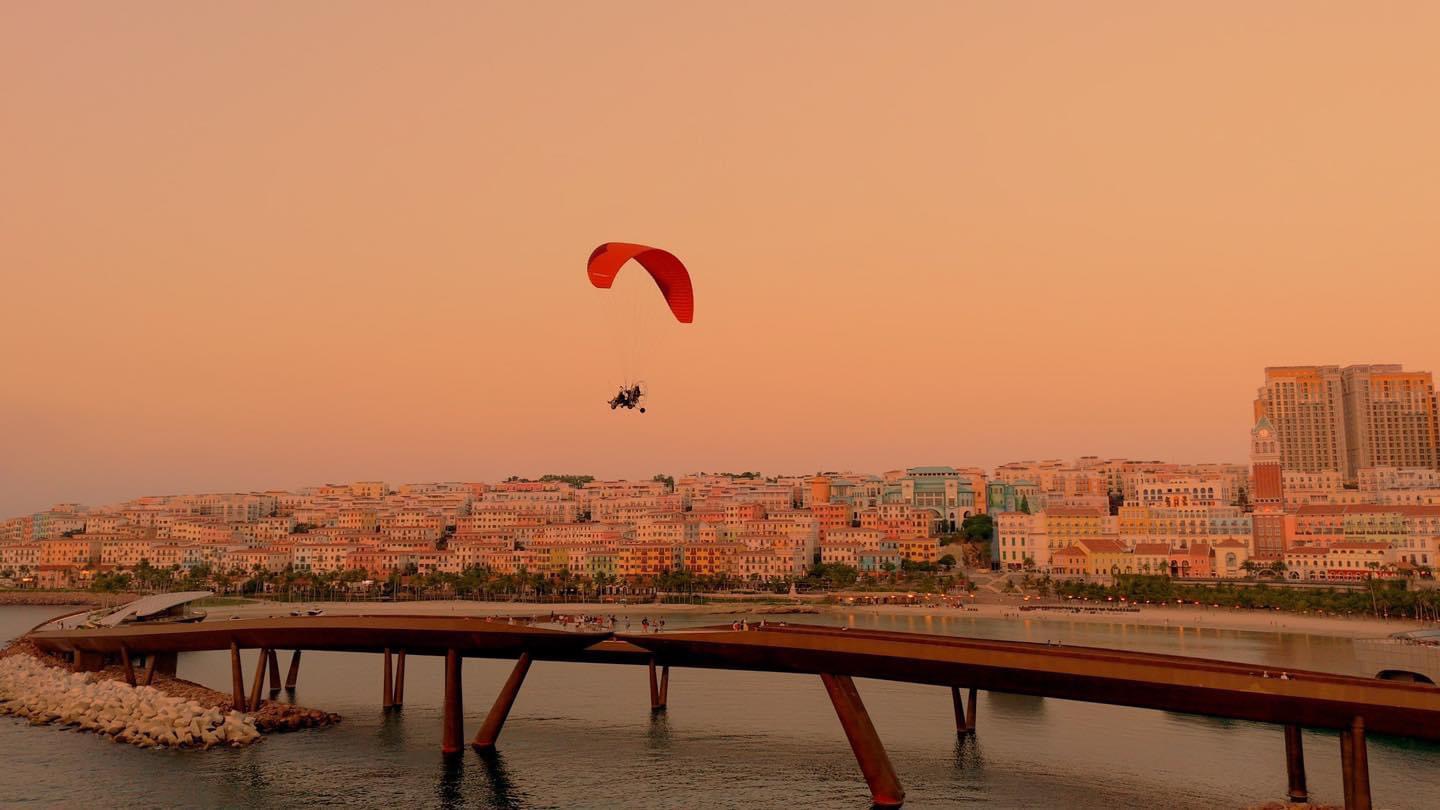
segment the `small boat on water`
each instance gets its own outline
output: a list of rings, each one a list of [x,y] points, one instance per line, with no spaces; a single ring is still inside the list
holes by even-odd
[[[136,624],[163,624],[199,622],[206,618],[207,612],[191,604],[196,601],[213,595],[212,591],[188,591],[151,595],[117,607],[69,615],[58,618],[37,629],[45,630],[112,627]]]

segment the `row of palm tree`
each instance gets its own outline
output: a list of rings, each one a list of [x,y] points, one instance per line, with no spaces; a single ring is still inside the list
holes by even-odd
[[[643,577],[622,577],[605,572],[574,572],[566,568],[552,574],[524,569],[504,573],[479,565],[460,572],[420,572],[414,564],[379,579],[359,570],[316,572],[287,567],[274,572],[256,564],[249,569],[212,567],[208,565],[158,567],[143,559],[130,569],[96,572],[91,579],[92,590],[112,592],[129,591],[212,590],[224,596],[270,595],[289,599],[390,598],[566,598],[587,599],[661,594],[700,595],[740,589],[787,591],[793,584],[812,591],[868,585],[875,587],[908,585],[912,589],[934,590],[954,583],[953,558],[946,557],[941,564],[903,562],[863,576],[852,567],[837,564],[817,565],[803,577],[768,579],[720,574],[706,575],[679,568]]]

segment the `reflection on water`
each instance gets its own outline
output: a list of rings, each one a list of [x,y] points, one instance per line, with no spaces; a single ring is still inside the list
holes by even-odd
[[[651,714],[647,739],[650,750],[663,753],[669,746],[670,737],[667,710],[652,710]]]
[[[462,753],[440,754],[440,773],[437,788],[437,797],[442,807],[459,807],[463,805],[465,792],[463,788],[463,784],[466,772],[466,756]]]
[[[1033,721],[1043,719],[1046,708],[1046,698],[1037,696],[990,692],[985,694],[984,704],[977,713],[992,718],[986,721],[994,723],[994,719],[1024,719]]]
[[[963,770],[983,770],[985,762],[981,745],[977,735],[969,735],[957,736],[955,750],[955,762],[957,767]]]
[[[390,751],[401,750],[405,747],[406,739],[406,727],[402,715],[402,711],[393,709],[382,714],[376,740],[381,749]]]
[[[381,656],[307,652],[295,700],[345,716],[335,728],[274,736],[249,749],[158,753],[0,718],[0,795],[6,803],[285,807],[348,804],[436,807],[712,807],[863,808],[869,795],[823,687],[811,676],[672,669],[667,712],[650,712],[646,668],[540,662],[531,669],[494,755],[439,755],[441,660],[409,656],[405,709],[386,713],[380,708]],[[996,808],[1238,807],[1282,798],[1286,788],[1281,729],[1257,724],[997,693],[979,693],[976,736],[957,739],[949,689],[863,680],[858,687],[907,790],[909,808],[950,807],[982,802]],[[1281,667],[1355,672],[1351,643],[1344,639],[1175,627],[1142,628],[1098,623],[855,613],[802,618],[854,626],[1200,655]],[[1369,751],[1376,806],[1419,809],[1433,805],[1440,747],[1373,737]],[[510,662],[470,660],[463,665],[468,730],[472,735],[511,668]],[[1312,791],[1327,803],[1340,799],[1338,744],[1333,734],[1306,733],[1307,764]],[[229,690],[229,653],[182,655],[181,676]],[[0,638],[24,631],[57,609],[2,608]],[[716,616],[666,618],[670,627],[716,623]],[[248,678],[256,661],[252,651],[243,658]]]
[[[490,805],[499,808],[518,807],[522,805],[514,795],[514,789],[504,761],[504,755],[497,751],[478,752],[477,757],[482,767],[482,771],[488,782]]]

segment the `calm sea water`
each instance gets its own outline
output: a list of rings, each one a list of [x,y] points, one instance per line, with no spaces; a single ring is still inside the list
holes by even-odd
[[[345,716],[336,728],[272,736],[250,749],[197,752],[149,751],[0,717],[0,804],[103,803],[108,806],[182,807],[211,806],[284,807],[346,804],[403,807],[867,808],[868,792],[819,680],[811,676],[672,670],[668,713],[651,717],[644,668],[539,662],[532,668],[493,758],[468,754],[448,762],[439,754],[441,661],[423,657],[409,659],[404,711],[387,715],[380,708],[381,658],[377,655],[306,653],[296,700]],[[948,689],[860,680],[858,686],[906,788],[907,807],[1224,808],[1283,799],[1285,779],[1282,733],[1278,727],[1047,699],[980,693],[977,737],[957,743]],[[1308,635],[938,617],[853,615],[804,619],[897,630],[1080,644],[1228,659],[1356,674],[1351,642]],[[1368,753],[1377,808],[1440,807],[1440,746],[1371,737]],[[1305,733],[1310,789],[1319,800],[1340,803],[1338,740],[1333,734]],[[476,660],[464,664],[468,732],[473,735],[511,664]],[[230,681],[228,653],[182,655],[179,675],[226,691]],[[0,607],[0,639],[12,638],[61,609]],[[670,628],[718,621],[716,616],[666,617]],[[255,659],[246,655],[247,678]]]

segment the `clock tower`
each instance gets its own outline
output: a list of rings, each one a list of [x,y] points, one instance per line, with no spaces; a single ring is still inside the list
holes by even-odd
[[[1252,430],[1251,453],[1253,486],[1252,539],[1251,556],[1257,560],[1282,560],[1288,545],[1288,519],[1284,512],[1283,477],[1279,444],[1274,427],[1267,417],[1261,416]]]
[[[1253,491],[1253,500],[1255,511],[1280,511],[1283,507],[1283,483],[1280,448],[1274,427],[1267,416],[1262,416],[1252,429],[1250,458],[1252,463]]]

